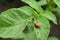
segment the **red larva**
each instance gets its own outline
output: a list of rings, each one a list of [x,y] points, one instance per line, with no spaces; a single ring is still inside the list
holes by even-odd
[[[35,27],[38,28],[40,28],[40,24],[39,23],[35,23]]]

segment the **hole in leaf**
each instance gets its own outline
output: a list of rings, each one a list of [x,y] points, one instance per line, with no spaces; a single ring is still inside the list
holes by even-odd
[[[39,1],[41,0],[37,0],[35,1]]]
[[[25,33],[27,33],[28,32],[28,28],[27,25],[23,31]]]

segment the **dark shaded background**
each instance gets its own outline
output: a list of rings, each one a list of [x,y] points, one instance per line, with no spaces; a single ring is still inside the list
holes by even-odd
[[[26,5],[28,5],[18,0],[8,0],[8,2],[4,3],[0,3],[0,13],[8,9],[12,8],[16,8],[21,7]],[[50,21],[51,27],[50,35],[48,36],[55,36],[59,38],[60,40],[60,26],[59,28],[60,25],[56,25],[51,22]],[[6,38],[8,39],[4,38],[5,39],[1,38],[0,39],[1,40],[11,40],[11,38]]]

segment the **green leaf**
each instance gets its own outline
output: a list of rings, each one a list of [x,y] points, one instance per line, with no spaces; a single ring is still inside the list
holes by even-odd
[[[27,9],[30,7],[22,7],[20,8],[14,9],[10,9],[6,11],[1,13],[0,18],[0,27],[7,27],[11,26],[18,24],[20,23],[18,22],[21,22],[30,17],[31,15],[32,17],[32,12],[31,11],[33,10],[29,9],[31,10]],[[25,11],[26,10],[28,11]],[[12,25],[12,24],[13,24],[14,25]]]
[[[60,40],[56,37],[49,37],[48,40]]]
[[[52,0],[58,5],[56,6],[60,7],[60,0]]]
[[[19,38],[24,37],[23,31],[26,26],[27,25],[29,20],[32,15],[33,12],[32,11],[30,8],[31,7],[25,6],[24,7],[18,8],[16,8],[10,9],[1,13],[0,18],[0,35],[1,33],[0,37],[7,38]]]
[[[58,7],[54,9],[53,12],[55,12],[55,14],[59,19],[60,17],[60,8]]]
[[[39,5],[46,5],[47,4],[46,0],[41,0],[37,3],[39,3]]]
[[[42,15],[44,16],[50,20],[54,22],[53,23],[57,24],[57,20],[55,15],[51,12],[49,11],[44,11],[46,12]]]
[[[36,10],[37,12],[42,14],[43,10],[39,4],[39,3],[34,0],[21,0],[26,3]]]
[[[0,37],[5,38],[22,38],[24,36],[22,32],[26,25],[26,21],[25,23],[20,23],[22,24],[11,27],[0,28],[0,35],[1,33]]]
[[[26,40],[33,40],[31,39],[36,40],[37,40],[36,36],[34,32],[32,32],[24,35],[27,36],[23,39]]]
[[[36,23],[39,23],[40,24],[40,28],[36,28],[34,29],[36,33],[37,40],[47,40],[50,30],[50,26],[49,22],[46,18],[42,16],[38,16],[37,21],[36,19]]]
[[[23,34],[25,35],[24,40],[33,40],[31,39],[36,40],[37,40],[36,35],[34,31],[34,27],[35,27],[33,22],[32,21],[28,23],[30,24],[27,25],[28,31],[27,29],[27,33]]]
[[[29,26],[27,27],[31,30],[29,31],[25,34],[25,38],[23,39],[28,40],[33,40],[31,39],[36,40],[47,40],[50,30],[50,27],[49,22],[46,18],[41,16],[37,16],[37,20],[36,18],[35,22],[40,24],[40,28],[36,28],[34,25],[34,22],[31,22]]]

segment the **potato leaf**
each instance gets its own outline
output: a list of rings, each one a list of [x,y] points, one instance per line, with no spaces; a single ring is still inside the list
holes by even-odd
[[[38,16],[38,19],[35,21],[40,24],[40,28],[35,28],[35,29],[37,40],[47,40],[50,30],[50,26],[49,22],[46,18],[42,16]]]
[[[60,7],[60,0],[52,0],[58,5],[56,6]]]
[[[47,4],[46,0],[41,0],[38,2],[40,6],[41,4],[42,6]]]
[[[51,12],[49,11],[45,11],[45,13],[43,15],[50,20],[54,22],[53,23],[57,24],[57,20],[55,15]]]
[[[8,9],[10,10],[5,11],[0,14],[0,35],[1,33],[0,37],[7,38],[19,38],[23,36],[24,36],[23,33],[24,28],[25,28],[28,23],[29,20],[32,15],[33,12],[32,11],[30,8],[31,7],[25,6],[24,7],[18,8]]]
[[[56,37],[52,37],[54,36],[50,37],[49,36],[48,40],[60,40]]]
[[[37,20],[36,18],[35,22],[40,24],[40,28],[36,28],[34,25],[34,24],[31,23],[29,27],[27,28],[30,28],[30,31],[27,31],[29,32],[25,34],[25,38],[23,39],[28,40],[33,40],[31,39],[36,40],[47,40],[50,30],[50,27],[49,22],[46,18],[41,16],[37,16]]]
[[[21,0],[26,3],[36,10],[37,12],[42,14],[43,10],[39,4],[39,3],[34,0]]]

